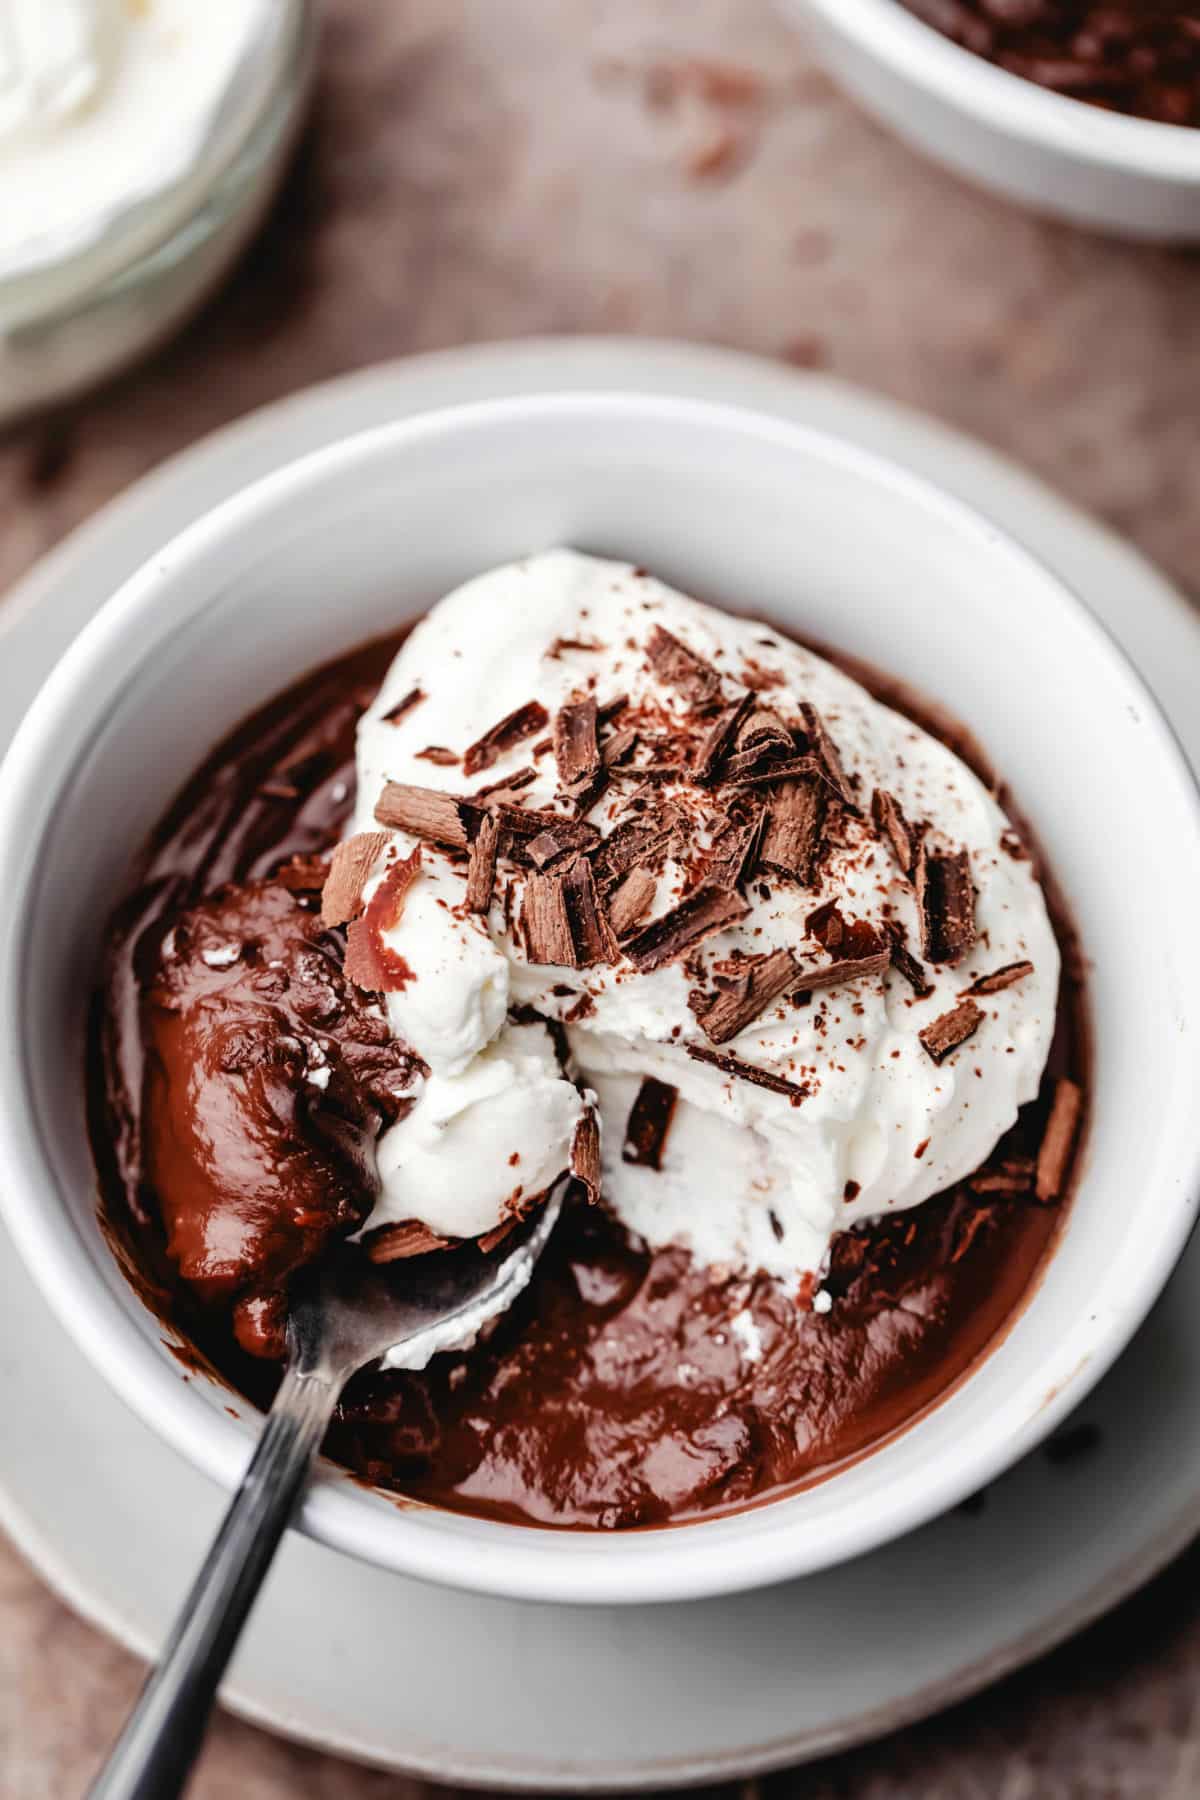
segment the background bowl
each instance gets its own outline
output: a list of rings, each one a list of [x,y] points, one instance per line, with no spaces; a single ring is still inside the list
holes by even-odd
[[[1119,115],[1050,91],[995,66],[959,46],[908,12],[897,0],[779,0],[786,15],[803,23],[826,65],[855,98],[902,137],[948,167],[993,190],[1041,211],[1093,228],[1148,241],[1179,242],[1200,239],[1200,130]]]
[[[729,1592],[827,1566],[889,1539],[961,1499],[1031,1447],[1074,1406],[1120,1350],[1160,1289],[1188,1234],[1200,1176],[1194,1097],[1200,1078],[1200,974],[1190,948],[1195,891],[1200,890],[1200,819],[1190,774],[1152,699],[1103,631],[1055,577],[975,513],[890,464],[819,433],[726,408],[630,395],[571,395],[460,408],[374,431],[315,454],[248,489],[178,536],[107,604],[53,672],[0,770],[0,852],[9,894],[0,925],[0,1202],[19,1246],[64,1327],[125,1399],[185,1455],[228,1487],[246,1462],[255,1425],[228,1417],[226,1389],[183,1372],[115,1265],[98,1226],[80,1083],[83,1019],[101,933],[139,843],[212,742],[263,699],[317,662],[422,610],[445,589],[493,563],[557,542],[640,561],[673,582],[847,649],[910,681],[968,720],[1004,770],[1055,865],[1094,967],[1091,995],[1097,1034],[1095,1113],[1084,1178],[1064,1239],[1027,1311],[970,1380],[904,1435],[830,1481],[785,1501],[684,1528],[605,1536],[523,1529],[402,1504],[325,1467],[306,1500],[300,1523],[322,1541],[390,1568],[491,1593],[543,1600],[633,1602]]]

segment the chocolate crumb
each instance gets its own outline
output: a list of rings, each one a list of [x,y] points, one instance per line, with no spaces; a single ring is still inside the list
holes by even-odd
[[[495,801],[506,800],[512,795],[532,784],[537,779],[537,772],[530,764],[509,776],[474,790],[471,798],[473,802],[478,803],[486,800]]]
[[[491,767],[499,758],[525,739],[535,735],[548,723],[549,715],[541,703],[535,700],[526,703],[499,721],[468,748],[463,757],[463,770],[468,777]]]
[[[435,765],[448,767],[457,765],[459,761],[458,753],[446,747],[435,745],[430,745],[415,753],[416,759],[425,760]]]
[[[1037,1157],[1035,1191],[1037,1199],[1045,1204],[1062,1197],[1082,1108],[1082,1092],[1077,1083],[1063,1077],[1056,1084],[1049,1116]]]
[[[848,1203],[856,1199],[861,1191],[861,1184],[853,1180],[849,1180],[844,1184],[843,1195],[844,1201]]]
[[[660,1171],[662,1154],[678,1097],[678,1089],[651,1077],[644,1077],[628,1118],[622,1152],[624,1162]]]
[[[788,1097],[794,1107],[810,1096],[811,1090],[807,1084],[794,1082],[748,1063],[728,1053],[719,1052],[688,1044],[686,1053],[695,1060],[709,1064],[731,1076]]]
[[[983,1012],[971,999],[966,999],[921,1030],[918,1035],[923,1046],[934,1062],[940,1065],[951,1052],[972,1036],[985,1016]]]
[[[997,993],[1022,980],[1035,970],[1032,962],[1025,960],[1005,965],[988,974],[979,977],[963,991],[964,995],[984,996]]]
[[[358,918],[363,908],[363,889],[375,863],[389,841],[385,831],[359,833],[339,843],[333,851],[322,893],[321,916],[325,925],[338,926]]]

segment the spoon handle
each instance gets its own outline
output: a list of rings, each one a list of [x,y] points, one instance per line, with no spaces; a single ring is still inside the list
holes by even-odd
[[[88,1791],[88,1800],[172,1800],[182,1792],[203,1737],[217,1689],[249,1611],[292,1514],[334,1406],[340,1383],[323,1369],[300,1372],[293,1366],[286,1372],[247,1470],[184,1604],[159,1663],[147,1681],[106,1764]]]

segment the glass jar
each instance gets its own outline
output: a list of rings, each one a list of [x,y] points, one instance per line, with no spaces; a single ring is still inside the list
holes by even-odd
[[[266,0],[194,145],[168,181],[106,210],[93,231],[62,233],[58,242],[31,243],[30,252],[0,272],[0,425],[65,399],[125,365],[171,334],[217,285],[262,220],[294,145],[310,91],[317,31],[316,0]]]

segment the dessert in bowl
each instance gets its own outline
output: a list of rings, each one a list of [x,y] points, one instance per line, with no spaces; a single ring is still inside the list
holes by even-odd
[[[202,1361],[185,1384],[70,1180],[88,1167],[80,1098],[60,1077],[104,936],[110,951],[93,1111],[111,1239],[161,1313],[249,1392],[270,1384],[291,1270],[346,1236],[385,1262],[496,1234],[565,1177],[579,1182],[545,1261],[510,1314],[423,1371],[371,1370],[349,1392],[329,1448],[397,1501],[327,1468],[303,1517],[326,1540],[418,1573],[538,1597],[634,1600],[749,1585],[851,1554],[963,1495],[1052,1424],[1123,1342],[1177,1254],[1189,1221],[1196,1146],[1173,1103],[1190,1055],[1148,1062],[1166,1016],[1192,1003],[1186,967],[1127,972],[1104,857],[1139,854],[1151,876],[1197,857],[1191,785],[1137,681],[1055,580],[956,504],[841,445],[720,409],[587,397],[473,409],[374,434],[286,471],[195,527],[117,599],[52,680],[6,766],[0,816],[26,918],[12,997],[29,1106],[5,1116],[9,1216],[83,1346],[180,1446],[228,1479],[249,1430]],[[971,722],[1011,780],[1029,836],[949,746],[894,704],[913,680]],[[1093,1077],[1034,858],[1044,843],[1090,957],[1097,1051]],[[643,568],[564,551],[503,560],[541,541],[617,549],[622,532]],[[1094,1103],[1087,1172],[1062,1222],[1086,1088]],[[830,642],[880,671],[875,693],[797,638]],[[770,622],[753,624],[690,599],[697,589]],[[1110,756],[1109,792],[1089,798],[1086,770]],[[439,593],[446,596],[402,642],[395,631]],[[1132,1157],[1131,1118],[1156,1129]]]
[[[1033,208],[1096,229],[1153,241],[1192,241],[1200,234],[1200,75],[1193,17],[1182,7],[1138,4],[1094,5],[1088,0],[1025,0],[1015,6],[985,0],[783,0],[785,11],[802,22],[829,68],[862,104],[914,145],[975,182]]]

